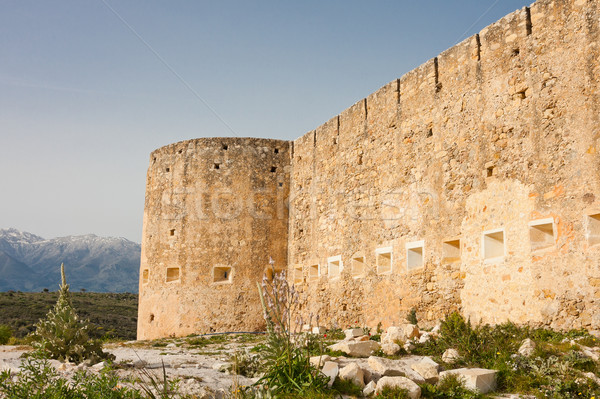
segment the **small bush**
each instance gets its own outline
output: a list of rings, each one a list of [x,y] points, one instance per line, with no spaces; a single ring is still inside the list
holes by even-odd
[[[376,395],[376,399],[409,399],[410,397],[407,390],[402,388],[397,388],[399,387],[394,388],[387,386],[382,389],[380,393]]]
[[[417,325],[418,324],[418,320],[416,314],[416,309],[414,308],[412,308],[409,312],[406,317],[406,320],[411,324]]]
[[[71,303],[69,286],[66,282],[64,270],[64,265],[61,265],[61,274],[62,282],[57,302],[53,309],[48,312],[45,320],[40,320],[36,326],[36,330],[32,335],[32,344],[35,350],[35,356],[79,363],[88,359],[92,362],[96,362],[102,359],[114,358],[114,356],[103,352],[100,341],[90,338],[88,333],[90,329],[89,323],[80,321]]]
[[[12,336],[13,332],[11,328],[8,326],[4,325],[0,325],[0,345],[6,345],[9,341]]]

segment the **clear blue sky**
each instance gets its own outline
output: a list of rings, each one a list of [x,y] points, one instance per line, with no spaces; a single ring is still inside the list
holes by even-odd
[[[289,1],[285,0],[257,1],[55,0],[0,0],[0,228],[14,227],[48,237],[93,233],[100,235],[122,236],[140,243],[146,171],[150,152],[163,145],[190,138],[233,135],[293,140],[331,118],[360,99],[512,11],[529,5],[530,1],[506,0]],[[235,134],[211,112],[173,72],[174,71],[218,113]],[[152,49],[145,45],[108,6],[127,22]],[[172,69],[167,68],[152,51],[160,55]]]

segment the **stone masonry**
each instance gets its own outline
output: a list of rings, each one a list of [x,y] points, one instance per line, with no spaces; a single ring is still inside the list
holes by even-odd
[[[412,308],[425,327],[455,309],[475,322],[496,323],[508,320],[557,328],[600,329],[600,122],[600,10],[599,0],[542,0],[513,13],[363,99],[313,131],[292,142],[252,139],[199,139],[170,145],[153,152],[148,174],[140,283],[139,338],[262,327],[262,317],[255,286],[273,258],[276,269],[287,269],[289,278],[301,293],[304,318],[318,314],[323,325],[345,327],[349,325],[386,326],[401,323]],[[230,267],[226,283],[214,277]],[[223,218],[222,207],[230,210]]]

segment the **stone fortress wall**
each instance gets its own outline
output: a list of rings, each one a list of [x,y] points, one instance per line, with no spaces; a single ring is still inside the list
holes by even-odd
[[[313,131],[288,144],[279,141],[283,195],[289,190],[289,210],[284,219],[272,219],[266,231],[269,240],[245,242],[246,250],[260,252],[246,267],[258,274],[267,264],[263,251],[268,250],[278,267],[288,269],[290,278],[300,292],[305,319],[318,314],[324,325],[390,325],[403,321],[409,310],[415,308],[421,325],[432,323],[454,309],[475,321],[494,323],[509,320],[519,323],[546,324],[556,328],[600,328],[600,194],[599,155],[600,5],[598,0],[540,0],[528,7],[513,13],[363,99]],[[176,286],[164,281],[168,263],[186,265],[193,264],[182,255],[192,253],[184,244],[199,239],[188,236],[179,242],[165,236],[171,223],[159,218],[169,201],[164,194],[205,184],[207,171],[189,168],[179,186],[152,165],[149,170],[140,289],[140,327],[143,337],[204,332],[209,328],[258,327],[260,314],[253,293],[260,276],[234,276],[231,289],[245,296],[236,302],[212,297],[221,290],[207,277],[224,240],[229,240],[228,229],[242,229],[216,218],[191,227],[190,221],[175,210],[172,217],[184,220],[183,230],[208,229],[214,224],[213,238],[202,245],[202,272]],[[148,323],[150,309],[165,308],[170,297],[177,297],[181,315],[177,323],[162,324],[155,315],[154,326]],[[212,162],[219,140],[252,140],[248,139],[204,139],[193,141],[196,153]],[[161,168],[176,160],[180,143],[157,150]],[[203,302],[211,312],[200,317],[183,295]],[[226,183],[243,196],[252,185],[243,179]],[[250,141],[245,141],[246,160],[231,159],[233,163],[259,159]],[[263,178],[269,172],[253,167],[235,176]],[[144,286],[144,264],[157,271],[155,280]],[[245,321],[238,321],[237,311],[243,312]],[[183,156],[179,168],[186,169]]]

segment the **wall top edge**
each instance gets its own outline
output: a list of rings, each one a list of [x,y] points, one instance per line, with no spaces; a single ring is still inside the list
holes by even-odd
[[[207,137],[203,138],[200,138],[184,140],[166,145],[151,152],[151,155],[158,153],[168,152],[185,147],[203,145],[210,146],[227,144],[228,145],[241,145],[250,147],[263,146],[277,146],[287,147],[291,141],[286,140],[262,138],[246,137]]]

